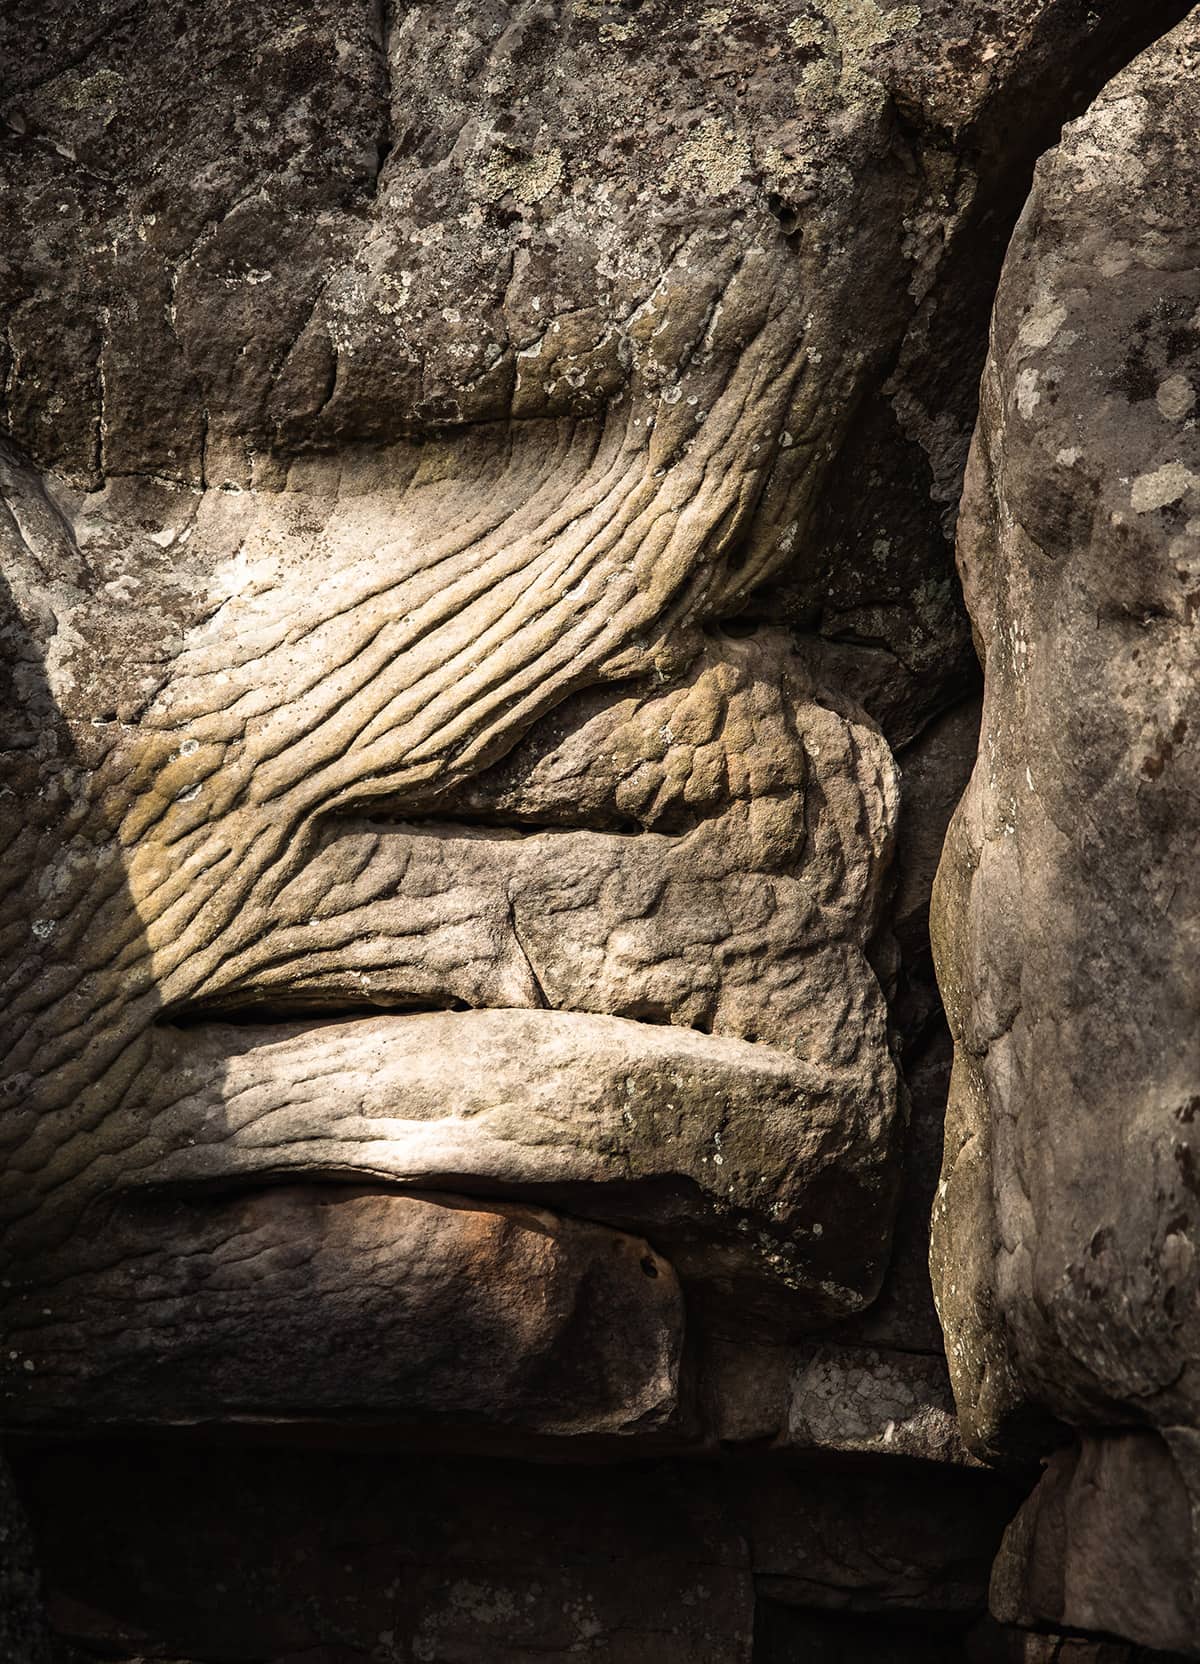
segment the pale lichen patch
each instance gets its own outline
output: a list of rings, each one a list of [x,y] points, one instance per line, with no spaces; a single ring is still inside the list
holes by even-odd
[[[489,200],[496,200],[510,193],[518,202],[528,205],[537,203],[562,184],[565,176],[565,167],[562,152],[557,146],[553,146],[524,155],[507,150],[495,150],[475,166],[474,183],[479,194]]]
[[[1021,372],[1016,381],[1016,400],[1018,411],[1024,419],[1029,420],[1040,402],[1039,377],[1036,369],[1028,368]]]
[[[102,68],[89,75],[82,75],[74,70],[62,78],[58,95],[59,101],[68,107],[81,110],[99,105],[111,104],[119,98],[125,87],[124,77],[111,68]]]
[[[1050,294],[1039,298],[1038,302],[1022,323],[1018,337],[1020,345],[1027,350],[1042,350],[1050,346],[1055,339],[1067,317],[1067,307]]]
[[[1200,478],[1179,461],[1173,461],[1156,470],[1141,475],[1133,481],[1131,489],[1131,503],[1135,513],[1147,513],[1175,504],[1189,491],[1200,485]]]
[[[801,16],[792,20],[787,31],[794,45],[802,49],[818,49],[823,56],[806,66],[796,91],[798,100],[832,112],[836,107],[881,96],[882,89],[870,66],[873,53],[900,33],[915,27],[921,22],[920,6],[908,4],[883,11],[875,0],[826,0],[819,17]]]
[[[1175,374],[1165,379],[1157,388],[1156,401],[1160,414],[1167,420],[1174,422],[1184,421],[1193,411],[1196,401],[1195,391],[1189,379],[1182,374]]]
[[[680,149],[671,175],[677,179],[684,173],[698,174],[710,194],[721,195],[735,188],[751,169],[751,147],[746,137],[717,118],[710,118],[701,125],[695,137]]]

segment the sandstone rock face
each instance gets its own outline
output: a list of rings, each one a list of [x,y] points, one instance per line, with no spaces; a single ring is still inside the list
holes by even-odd
[[[653,1239],[718,1326],[784,1337],[861,1311],[881,1289],[900,1184],[902,1115],[879,972],[899,798],[894,756],[961,687],[963,634],[947,580],[915,579],[931,548],[921,519],[873,542],[870,573],[839,539],[837,507],[893,369],[895,415],[947,478],[958,441],[924,417],[912,360],[956,258],[997,193],[1009,124],[1066,43],[1087,77],[1123,42],[1121,28],[1059,0],[959,18],[970,67],[929,82],[929,61],[958,62],[946,9],[849,4],[666,9],[300,6],[264,1],[208,18],[67,5],[48,31],[36,5],[9,7],[4,26],[21,66],[0,104],[7,215],[2,533],[13,688],[6,746],[6,1112],[0,1219],[7,1278],[2,1394],[14,1418],[77,1410],[62,1336],[79,1336],[78,1288],[106,1346],[93,1243],[103,1239],[112,1309],[149,1290],[187,1324],[176,1266],[147,1281],[147,1221],[181,1193],[226,1221],[188,1242],[241,1235],[223,1193],[319,1182],[524,1200]],[[322,1300],[294,1295],[295,1348],[323,1333]],[[300,1415],[307,1375],[282,1369]],[[800,642],[769,620],[813,624]]]
[[[286,1186],[206,1205],[174,1199],[119,1213],[91,1234],[91,1268],[47,1275],[68,1318],[56,1331],[45,1317],[29,1348],[52,1378],[31,1390],[31,1420],[50,1415],[149,1424],[302,1410],[317,1417],[450,1418],[559,1433],[621,1434],[668,1423],[676,1411],[684,1310],[672,1267],[642,1240],[531,1208],[336,1187]],[[321,1314],[320,1344],[296,1317],[306,1304]],[[8,1337],[18,1353],[28,1332],[13,1324]]]
[[[1192,1501],[1179,1468],[1179,1433],[1168,1439],[1144,1430],[1082,1435],[1079,1447],[1054,1456],[1035,1492],[1007,1532],[991,1583],[991,1609],[998,1617],[1018,1625],[1056,1624],[1135,1636],[1192,1652],[1196,1583]]]
[[[587,1656],[617,1664],[962,1656],[1000,1524],[1018,1502],[960,1438],[924,1261],[951,1047],[931,969],[927,919],[935,854],[975,752],[977,671],[948,555],[995,276],[1035,158],[1120,66],[1182,16],[1185,0],[650,0],[253,1],[145,7],[122,0],[12,0],[0,18],[0,635],[6,679],[0,724],[0,1410],[45,1558],[61,1656],[432,1664]],[[957,1387],[977,1447],[1030,1396],[1078,1423],[1124,1411],[1132,1389],[1065,1374],[1053,1402],[983,1311],[988,1388],[972,1387],[973,1294],[948,1294]],[[993,1226],[967,1194],[954,1263],[992,1301]],[[1167,513],[1187,459],[1150,452],[1131,512]],[[87,1488],[91,1462],[119,1492],[121,1462],[175,1473],[109,1513]],[[991,985],[971,966],[956,994],[960,1127],[973,1006]],[[1120,1364],[1164,1382],[1177,1353],[1156,1328],[1143,1353],[1115,1337]],[[1159,419],[1187,423],[1186,389],[1170,365],[1152,391]],[[161,1445],[63,1446],[95,1427],[152,1430]],[[1012,1573],[1014,1621],[1069,1623]],[[1187,262],[1163,192],[1154,260]],[[357,1441],[373,1448],[342,1503],[338,1456]],[[514,1457],[663,1464],[545,1472]],[[1171,1224],[1170,1273],[1186,1299],[1186,1225]],[[1135,383],[1161,348],[1152,306]],[[1052,353],[1056,327],[1039,314],[1029,351]],[[301,1505],[310,1455],[321,1515]],[[222,1533],[229,1486],[240,1537]]]
[[[1041,166],[1000,287],[959,536],[964,584],[987,667],[983,730],[972,785],[953,826],[935,897],[935,946],[957,1050],[936,1224],[935,1278],[961,1414],[977,1448],[1014,1441],[1031,1404],[1085,1430],[1081,1452],[1056,1464],[1006,1550],[1003,1606],[1028,1620],[1110,1632],[1195,1655],[1200,1617],[1200,1472],[1196,1455],[1200,1198],[1193,1147],[1198,1085],[1195,837],[1197,688],[1194,616],[1200,589],[1200,446],[1194,413],[1200,389],[1200,257],[1196,229],[1195,77],[1200,60],[1200,23],[1193,17],[1122,73]]]
[[[733,1311],[804,1325],[859,1309],[880,1286],[895,1206],[900,1109],[882,994],[869,959],[897,824],[897,769],[874,724],[779,632],[732,640],[710,629],[794,551],[860,391],[903,325],[902,211],[923,187],[891,147],[881,84],[850,100],[826,76],[796,125],[794,68],[781,49],[813,31],[799,16],[770,23],[780,45],[734,109],[683,72],[701,23],[636,36],[645,66],[628,86],[611,68],[633,42],[586,7],[560,31],[535,9],[501,21],[363,6],[230,12],[200,41],[182,19],[71,21],[88,72],[50,62],[6,108],[17,238],[9,339],[6,567],[18,623],[17,787],[39,808],[12,823],[5,1261],[13,1271],[6,1400],[38,1416],[54,1403],[80,1276],[98,1299],[88,1215],[107,1213],[114,1302],[138,1298],[143,1196],[318,1180],[530,1198],[656,1237],[688,1276]],[[627,160],[647,97],[662,101],[656,192]],[[879,229],[839,214],[836,191],[866,159]],[[322,1298],[295,1294],[296,1346],[323,1330]],[[770,205],[782,193],[812,204],[801,239]],[[190,1321],[174,1269],[151,1296]],[[754,165],[749,133],[792,123]],[[300,1413],[306,1373],[281,1371]],[[169,72],[180,53],[199,57],[186,82]]]

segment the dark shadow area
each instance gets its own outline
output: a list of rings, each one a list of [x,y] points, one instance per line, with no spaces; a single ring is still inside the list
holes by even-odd
[[[1000,1481],[899,1465],[893,1478],[834,1461],[772,1473],[754,1458],[584,1466],[343,1451],[145,1439],[21,1446],[15,1459],[42,1550],[54,1629],[84,1660],[133,1657],[221,1664],[367,1664],[485,1657],[493,1664],[589,1657],[615,1664],[727,1664],[746,1655],[752,1631],[761,1664],[789,1664],[793,1657],[853,1661],[961,1658],[961,1635],[982,1613],[991,1558],[1015,1497]],[[875,1533],[888,1511],[897,1521],[884,1544]]]
[[[45,969],[33,925],[39,920],[38,881],[54,849],[63,839],[70,806],[63,773],[76,765],[72,735],[56,705],[45,672],[46,631],[52,628],[52,619],[42,616],[37,631],[18,607],[4,571],[0,570],[0,1058],[8,1060],[0,1069],[0,1160],[8,1161],[26,1118],[29,1081],[10,1064],[26,1024],[10,1017],[13,1003]],[[41,1601],[40,1577],[22,1506],[9,1477],[6,1451],[0,1447],[0,1656],[9,1664],[47,1664],[50,1654]],[[25,547],[16,520],[0,494],[0,548],[6,548],[10,558]],[[6,1347],[0,1370],[9,1375],[16,1360]]]

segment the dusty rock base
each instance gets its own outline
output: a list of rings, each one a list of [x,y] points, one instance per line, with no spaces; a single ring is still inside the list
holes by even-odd
[[[41,1560],[55,1664],[150,1664],[544,1664],[584,1658],[591,1664],[1073,1664],[1170,1664],[1170,1656],[1110,1643],[1005,1629],[984,1615],[990,1566],[1020,1493],[995,1475],[896,1460],[885,1474],[851,1456],[794,1463],[747,1453],[719,1460],[577,1465],[226,1442],[201,1443],[189,1437],[16,1444],[11,1459]]]
[[[787,1467],[758,1458],[587,1466],[222,1444],[165,1439],[22,1445],[12,1455],[18,1483],[33,1522],[60,1664],[118,1659],[223,1664],[513,1664],[585,1658],[595,1664],[820,1664],[829,1660],[961,1660],[983,1610],[991,1560],[1019,1497],[992,1475],[897,1461],[883,1477],[851,1458]]]

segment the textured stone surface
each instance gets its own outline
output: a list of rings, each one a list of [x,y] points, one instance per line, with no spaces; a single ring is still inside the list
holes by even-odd
[[[516,1464],[406,1462],[383,1467],[377,1457],[244,1453],[241,1482],[234,1494],[195,1457],[121,1446],[115,1452],[49,1453],[32,1485],[42,1502],[51,1612],[58,1629],[82,1645],[116,1645],[137,1652],[274,1660],[341,1643],[351,1658],[414,1659],[570,1657],[584,1649],[605,1660],[698,1657],[719,1664],[747,1657],[753,1603],[746,1544],[699,1471],[655,1469],[650,1486],[621,1470],[563,1470]],[[110,1487],[119,1472],[125,1495],[114,1516]],[[309,1505],[298,1513],[290,1504],[300,1483]],[[129,1577],[130,1551],[142,1559],[139,1576]],[[221,1603],[210,1599],[215,1584],[224,1586]]]
[[[961,569],[987,668],[983,731],[972,787],[955,822],[937,886],[934,939],[956,1047],[944,1176],[936,1212],[935,1280],[964,1427],[977,1446],[1013,1444],[1030,1409],[1046,1410],[1086,1432],[1073,1479],[1056,1463],[1006,1553],[1005,1585],[1026,1616],[1195,1654],[1197,1559],[1196,1366],[1200,1357],[1194,1121],[1198,1092],[1195,820],[1200,447],[1193,410],[1200,383],[1200,262],[1193,205],[1197,184],[1194,107],[1200,26],[1194,18],[1135,61],[1043,162],[1002,281],[960,531]]]
[[[966,1653],[968,1664],[1179,1664],[1180,1656],[1112,1640],[1097,1640],[1075,1635],[1036,1633],[997,1624],[985,1619],[969,1633]]]
[[[880,1456],[896,1455],[950,1463],[971,1461],[961,1441],[944,1361],[939,1357],[863,1348],[847,1349],[820,1347],[803,1359],[792,1381],[785,1442],[793,1448],[830,1448]]]
[[[4,29],[23,48],[3,101],[7,201],[5,569],[14,593],[12,759],[21,811],[8,836],[12,1113],[0,1207],[22,1325],[50,1311],[91,1207],[125,1208],[131,1188],[332,1177],[522,1196],[654,1235],[688,1281],[744,1319],[809,1327],[862,1308],[881,1286],[899,1180],[899,1114],[875,942],[897,813],[894,768],[857,695],[906,740],[963,684],[961,619],[920,519],[872,542],[872,577],[829,517],[839,467],[874,431],[868,409],[999,182],[1007,111],[1047,78],[1050,46],[1073,46],[1084,83],[1123,42],[1119,24],[1051,0],[960,17],[953,50],[943,7],[713,8],[316,8],[261,2],[211,17],[67,5],[47,32],[34,5],[9,7]],[[821,626],[797,658],[777,630],[730,641],[711,622],[740,612],[803,623],[817,605]],[[13,1409],[38,1397],[32,1341],[6,1389]],[[934,458],[910,382],[895,408]]]
[[[533,1208],[336,1187],[285,1186],[216,1203],[154,1199],[90,1233],[90,1265],[55,1276],[53,1259],[46,1266],[61,1317],[12,1323],[6,1339],[31,1380],[29,1416],[144,1423],[296,1414],[461,1421],[566,1434],[619,1434],[669,1424],[676,1413],[684,1309],[675,1273],[645,1241]],[[299,1317],[307,1305],[320,1312],[320,1343]]]
[[[685,74],[701,19],[655,34],[581,12],[559,31],[538,13],[450,18],[368,7],[228,12],[201,38],[172,18],[74,17],[7,105],[14,228],[9,386],[8,569],[21,627],[20,785],[44,810],[12,826],[11,1078],[5,1248],[27,1315],[67,1319],[48,1283],[67,1288],[90,1206],[126,1208],[130,1188],[334,1177],[525,1196],[646,1231],[749,1316],[778,1296],[800,1324],[858,1309],[880,1286],[889,1242],[900,1120],[882,998],[865,951],[876,930],[896,815],[895,773],[885,743],[821,670],[767,630],[748,642],[701,632],[792,554],[859,392],[903,326],[902,205],[923,188],[895,151],[878,80],[848,99],[825,75],[798,117],[788,18],[772,21],[778,54],[739,32],[728,46],[754,72],[730,109],[721,68]],[[845,219],[837,195],[866,157],[882,232]],[[626,147],[648,95],[664,104],[653,155],[631,170]],[[806,193],[806,234],[796,240],[771,205],[785,176]],[[11,1360],[10,1405],[38,1400],[36,1358]],[[598,85],[622,89],[605,111],[609,142],[596,143]],[[755,161],[748,133],[791,127]],[[519,85],[530,104],[517,125],[499,119]],[[637,47],[642,67],[628,86],[611,69]],[[294,1322],[321,1331],[320,1301],[307,1301]]]
[[[361,1589],[374,1631],[263,1593],[278,1555],[265,1524],[219,1634],[166,1574],[163,1609],[111,1612],[158,1504],[117,1533],[104,1584],[55,1593],[64,1647],[279,1660],[542,1658],[954,1657],[997,1501],[954,1431],[923,1254],[949,1055],[925,939],[933,856],[975,744],[971,639],[947,558],[995,275],[1035,157],[1118,67],[1184,13],[1180,0],[684,0],[412,4],[279,0],[187,7],[15,0],[0,19],[0,564],[3,568],[0,1232],[0,1403],[10,1424],[307,1420],[306,1436],[569,1453],[759,1445],[772,1470],[848,1457],[884,1489],[782,1498],[828,1524],[793,1548],[772,1523],[772,1571],[757,1571],[749,1501],[669,1470],[690,1526],[647,1583],[638,1566],[678,1533],[647,1469],[618,1480],[513,1478],[519,1505],[484,1491],[487,1588],[446,1579],[456,1548],[402,1550],[412,1599],[397,1618],[383,1571]],[[993,1224],[955,1177],[993,1174],[982,1136],[951,1175],[962,1243],[938,1270],[971,1437],[1010,1452],[1029,1404],[1105,1425],[1138,1399],[1182,1474],[1193,1413],[1170,1327],[1192,1320],[1185,1216],[1159,1196],[1168,1291],[1093,1220],[1079,1288],[1121,1291],[1099,1339],[1067,1311],[1069,1368],[1007,1314],[992,1280]],[[1172,162],[1130,249],[1104,225],[1107,289],[1066,299],[1118,340],[1139,263],[1160,282],[1118,373],[1140,419],[1190,421],[1186,377],[1168,364],[1190,254]],[[1051,317],[1030,317],[1013,393],[1023,420],[1052,404],[1040,359],[1072,349],[1071,408],[1094,406],[1096,358]],[[1079,142],[1109,193],[1136,202],[1145,168],[1109,99]],[[1149,453],[1132,481],[1110,434],[1100,484],[1128,484],[1133,515],[1173,512],[1187,459]],[[1005,1250],[1019,1238],[1026,1185],[1054,1096],[997,1158]],[[1175,709],[1136,780],[1145,821],[1105,823],[1127,853],[1172,815],[1145,807],[1185,743]],[[1144,1056],[1079,1024],[1067,1073],[1108,1066],[1113,1091],[1145,1090]],[[1019,1621],[1074,1622],[1020,1572],[1015,1544],[1056,1533],[1039,1501],[1009,1543]],[[958,1157],[969,1005],[994,993],[976,968],[956,995]],[[943,1536],[965,1498],[989,1499],[963,1574]],[[1037,494],[1016,520],[1074,543],[1077,521]],[[1034,917],[1096,899],[1045,868]],[[1031,1208],[1076,1194],[1071,1135]],[[1112,784],[1088,762],[1061,798],[1062,820]],[[439,1480],[405,1531],[463,1510]],[[570,1518],[573,1533],[539,1561],[532,1525]],[[340,1563],[337,1532],[300,1556],[327,1575]],[[929,1486],[952,1481],[914,1521],[904,1486]],[[297,1466],[270,1505],[284,1519],[303,1484]],[[1070,712],[1071,654],[1045,692]],[[995,751],[995,647],[990,676],[984,761]],[[1119,707],[1107,658],[1089,695]]]
[[[863,950],[876,916],[897,797],[888,750],[866,722],[828,709],[781,641],[732,642],[673,696],[565,713],[555,746],[521,748],[498,769],[478,776],[460,802],[412,809],[395,823],[352,816],[294,847],[264,916],[242,907],[228,943],[200,949],[194,1010],[217,1022],[146,1030],[141,1048],[147,1085],[47,1175],[55,1205],[102,1176],[119,1186],[358,1174],[426,1186],[488,1183],[570,1200],[587,1186],[586,1211],[655,1228],[667,1249],[710,1228],[714,1274],[748,1272],[808,1291],[817,1311],[860,1303],[880,1277],[889,1219],[896,1094],[880,995]],[[302,1025],[297,1015],[366,1005],[447,1004],[477,1009]],[[675,724],[684,772],[671,777],[651,757]],[[599,829],[620,823],[622,802],[650,823],[634,834]],[[220,1020],[231,1008],[284,1020],[233,1027]],[[120,1168],[153,1122],[156,1144]],[[635,801],[624,798],[621,773],[637,772]],[[48,1251],[40,1261],[52,1283],[64,1274]],[[703,1243],[685,1250],[703,1275]]]
[[[9,1413],[35,1409],[53,1369],[29,1329],[70,1320],[65,1290],[87,1266],[91,1210],[137,1213],[144,1189],[333,1179],[524,1198],[652,1236],[723,1323],[795,1331],[861,1310],[883,1282],[899,1186],[901,1115],[880,982],[884,890],[897,821],[896,768],[865,704],[903,745],[964,688],[964,631],[937,540],[913,503],[885,530],[915,443],[944,488],[955,445],[917,416],[917,381],[895,381],[890,432],[875,406],[917,350],[957,257],[1021,172],[1010,118],[1049,74],[1050,46],[1074,49],[1081,86],[1159,13],[1096,15],[1059,0],[947,18],[944,8],[876,5],[505,9],[252,4],[205,19],[120,6],[62,7],[52,31],[26,3],[5,12],[14,70],[0,105],[6,201],[4,559],[10,608],[12,824],[7,827],[8,1114],[0,1218],[21,1345],[5,1350]],[[881,493],[845,517],[843,472],[877,451]],[[322,1331],[319,1300],[296,1307],[296,1334]],[[760,623],[748,638],[714,627],[737,614]],[[768,619],[800,626],[800,651]]]
[[[704,1379],[714,1401],[713,1421],[716,1437],[728,1445],[758,1444],[780,1454],[821,1450],[953,1465],[980,1466],[962,1442],[944,1356],[936,1353],[840,1344],[832,1339],[822,1344],[802,1343],[791,1347],[758,1345],[740,1340],[712,1346],[705,1358]]]
[[[746,1519],[759,1599],[805,1612],[854,1614],[864,1617],[942,1621],[950,1629],[979,1611],[979,1575],[994,1554],[998,1525],[1005,1520],[1019,1490],[993,1477],[972,1473],[859,1463],[813,1467],[798,1463],[785,1468],[759,1461],[742,1469],[730,1464],[727,1480],[736,1512]]]
[[[1196,1459],[1180,1461],[1180,1436],[1130,1431],[1099,1436],[1084,1434],[1078,1447],[1054,1456],[1034,1493],[1008,1531],[992,1580],[991,1611],[1010,1624],[1051,1625],[1135,1636],[1149,1645],[1192,1651],[1189,1643],[1197,1633],[1196,1550],[1190,1489],[1181,1472],[1194,1481]]]

